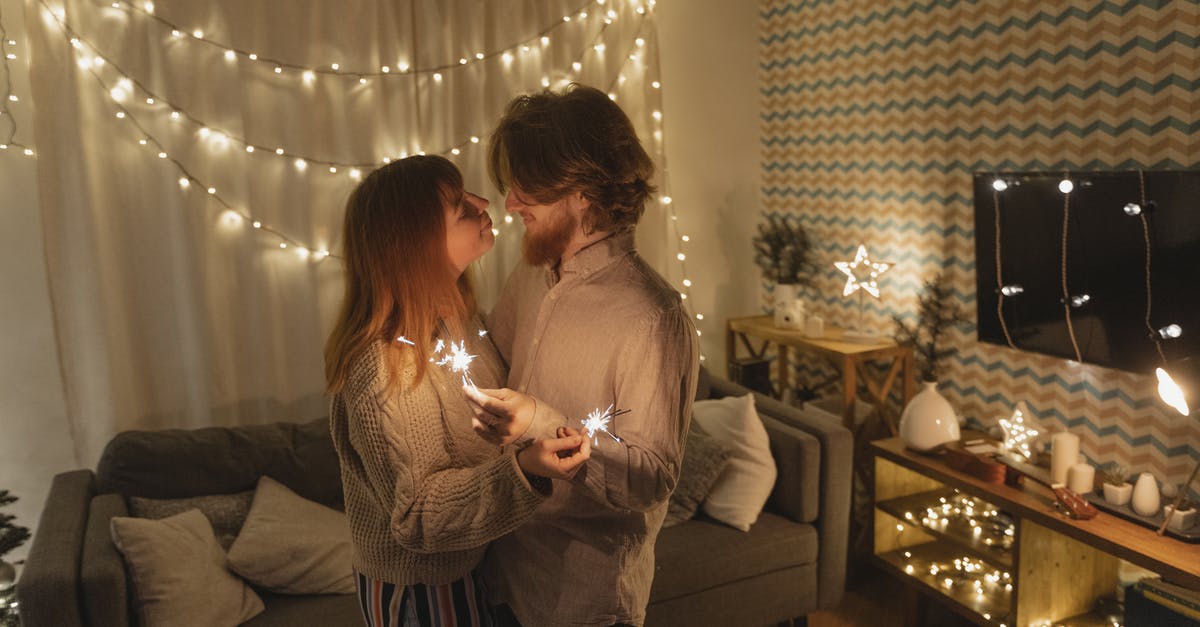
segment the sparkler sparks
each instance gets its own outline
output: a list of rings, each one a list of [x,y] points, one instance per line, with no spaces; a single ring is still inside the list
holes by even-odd
[[[583,419],[582,429],[586,432],[588,437],[593,439],[594,444],[598,445],[597,432],[603,432],[617,442],[621,442],[621,439],[610,432],[608,426],[612,418],[629,412],[631,410],[625,409],[614,411],[614,406],[610,404],[608,408],[602,411],[598,408],[589,413],[587,418]]]
[[[434,363],[440,366],[448,366],[451,371],[461,375],[463,385],[472,388],[476,387],[469,374],[469,365],[477,356],[468,353],[465,348],[465,341],[459,341],[457,345],[451,340],[448,349],[441,358]],[[439,339],[434,351],[442,354],[445,344]]]
[[[398,336],[396,339],[397,341],[411,346],[415,346],[415,343],[412,341],[403,336]]]

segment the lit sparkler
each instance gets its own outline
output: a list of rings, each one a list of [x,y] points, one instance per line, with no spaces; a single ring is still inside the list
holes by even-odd
[[[583,419],[582,429],[587,433],[588,437],[593,439],[594,444],[598,445],[597,432],[603,432],[617,442],[621,442],[621,439],[610,432],[608,426],[612,418],[629,412],[629,409],[615,410],[612,404],[607,409],[602,411],[598,408],[589,413],[587,418]]]
[[[476,387],[469,374],[469,365],[477,356],[468,353],[465,348],[465,341],[459,341],[457,345],[451,340],[441,359],[435,362],[438,366],[448,366],[451,371],[460,375],[464,386],[472,388]],[[445,344],[439,339],[434,351],[442,354]]]
[[[415,343],[404,336],[398,336],[396,339],[397,341],[411,346],[415,346]]]

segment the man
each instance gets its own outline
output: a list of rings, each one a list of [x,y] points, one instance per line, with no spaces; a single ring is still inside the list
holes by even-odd
[[[608,433],[594,432],[589,460],[571,481],[554,481],[553,493],[528,523],[491,546],[483,567],[492,602],[507,606],[524,627],[560,627],[566,625],[640,625],[644,620],[654,569],[654,544],[678,476],[698,371],[698,337],[676,291],[635,252],[633,231],[655,189],[649,182],[655,169],[626,115],[611,99],[596,89],[575,85],[560,93],[545,92],[513,100],[491,138],[489,165],[493,180],[507,194],[506,209],[522,217],[525,227],[523,262],[513,271],[489,320],[492,337],[510,367],[508,387],[538,399],[533,426],[519,425],[531,435],[561,426],[580,427],[583,419],[594,410],[630,410],[609,422]],[[486,411],[512,418],[505,391],[488,391],[498,398],[475,397]]]

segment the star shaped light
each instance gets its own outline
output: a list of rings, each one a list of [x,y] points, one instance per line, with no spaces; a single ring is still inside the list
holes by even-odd
[[[892,267],[892,263],[874,261],[870,259],[865,245],[860,244],[854,260],[834,262],[837,269],[848,277],[842,296],[849,296],[860,288],[875,298],[879,298],[879,291],[877,283],[878,278]]]
[[[1025,424],[1025,413],[1028,409],[1023,402],[1019,402],[1015,408],[1011,417],[1007,419],[1001,418],[999,422],[1004,432],[1004,448],[1024,461],[1031,457],[1031,443],[1039,435],[1039,431]]]

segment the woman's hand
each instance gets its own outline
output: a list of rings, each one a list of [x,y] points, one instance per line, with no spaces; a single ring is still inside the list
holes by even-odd
[[[517,458],[518,464],[525,473],[553,479],[571,480],[590,456],[590,440],[578,431],[567,427],[559,427],[557,438],[537,440],[519,452]]]
[[[510,444],[524,435],[533,419],[536,408],[536,402],[532,397],[507,388],[495,389],[482,389],[471,386],[464,386],[463,390],[471,405],[475,415],[472,421],[474,429],[479,436],[493,444],[502,445]]]

